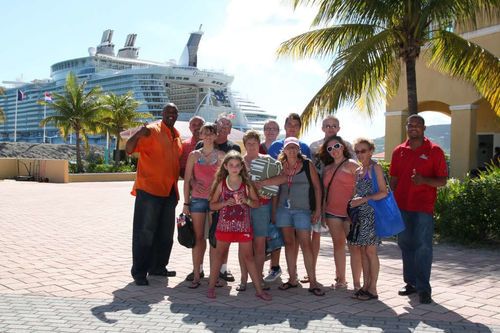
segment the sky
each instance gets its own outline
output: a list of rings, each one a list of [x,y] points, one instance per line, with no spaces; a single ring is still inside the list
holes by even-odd
[[[172,59],[179,60],[190,33],[198,30],[201,23],[204,34],[200,43],[198,55],[198,68],[220,70],[235,77],[231,88],[277,116],[280,125],[289,112],[300,113],[327,79],[328,59],[292,60],[288,58],[277,58],[276,50],[282,42],[309,29],[315,12],[314,8],[303,7],[293,10],[290,0],[144,0],[140,1],[120,0],[88,0],[84,1],[40,0],[5,1],[0,5],[2,16],[0,22],[3,46],[0,50],[0,82],[20,80],[26,82],[36,79],[50,78],[50,65],[60,61],[88,55],[87,48],[97,46],[105,29],[114,29],[113,41],[116,49],[122,48],[128,33],[137,33],[136,46],[140,47],[139,58],[162,62]],[[337,111],[341,127],[340,135],[349,140],[362,136],[373,138],[384,136],[384,110],[379,110],[372,119],[347,109]],[[448,118],[433,113],[424,116],[427,124],[450,123]],[[323,133],[314,126],[302,137],[307,142],[321,138]]]

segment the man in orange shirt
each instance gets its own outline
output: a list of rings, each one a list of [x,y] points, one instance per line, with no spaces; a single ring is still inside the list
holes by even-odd
[[[137,175],[132,194],[136,195],[133,224],[133,242],[132,246],[133,262],[131,273],[136,285],[148,285],[147,275],[176,276],[176,271],[168,271],[166,267],[169,261],[173,240],[175,221],[175,209],[179,197],[177,185],[180,171],[180,166],[179,162],[182,151],[182,145],[179,133],[174,127],[178,114],[178,110],[175,104],[169,103],[163,109],[161,122],[144,126],[129,139],[126,145],[126,150],[129,155],[137,151],[140,155],[137,170]]]

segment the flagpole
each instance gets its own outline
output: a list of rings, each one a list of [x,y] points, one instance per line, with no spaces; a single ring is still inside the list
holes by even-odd
[[[43,130],[43,143],[45,143],[46,139],[46,126],[44,123]],[[46,103],[44,103],[44,120],[46,117]]]
[[[18,102],[18,93],[16,93],[15,111],[14,124],[14,142],[18,141],[17,140],[17,120]]]

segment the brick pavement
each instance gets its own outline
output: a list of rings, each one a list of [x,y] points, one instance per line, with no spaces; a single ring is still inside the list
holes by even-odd
[[[235,289],[239,276],[236,246],[231,247],[229,265],[236,277],[236,282],[217,290],[217,300],[210,300],[205,297],[207,280],[196,290],[187,289],[183,279],[191,270],[190,251],[175,243],[169,268],[177,270],[178,276],[168,280],[154,276],[149,287],[138,287],[132,284],[130,276],[133,197],[129,193],[131,182],[50,184],[0,181],[0,226],[3,234],[0,240],[0,332],[172,332],[266,332],[270,331],[289,332],[302,331],[323,332],[500,332],[500,253],[494,251],[470,249],[445,245],[436,245],[432,279],[434,305],[421,305],[415,297],[399,297],[395,292],[402,286],[400,253],[395,242],[385,242],[380,248],[381,270],[379,282],[379,301],[364,302],[351,299],[349,291],[335,291],[328,289],[326,297],[316,297],[307,292],[306,287],[283,291],[276,290],[278,282],[272,285],[273,302],[264,302],[256,299],[252,287],[239,294]],[[333,281],[332,241],[324,234],[318,265],[318,280],[327,288]],[[304,273],[303,264],[299,262],[299,275]]]

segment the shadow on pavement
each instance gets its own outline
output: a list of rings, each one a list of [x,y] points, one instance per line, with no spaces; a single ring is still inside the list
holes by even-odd
[[[113,292],[113,300],[108,304],[97,306],[91,309],[91,313],[98,319],[105,323],[112,324],[117,322],[117,320],[107,318],[106,314],[120,311],[129,310],[134,314],[141,315],[148,314],[151,310],[151,305],[162,302],[170,289],[165,286],[168,285],[168,279],[166,285],[163,279],[161,280],[153,278],[149,278],[150,284],[149,286],[136,286],[133,281],[122,288],[118,289]]]
[[[231,287],[216,288],[217,299],[206,299],[207,287],[204,283],[196,292],[197,302],[186,301],[182,294],[187,287],[181,284],[172,289],[180,289],[172,294],[177,296],[169,296],[167,300],[171,301],[170,311],[174,313],[181,313],[187,315],[181,320],[188,325],[200,325],[205,329],[214,332],[226,331],[237,332],[243,329],[251,327],[255,328],[272,325],[281,325],[287,321],[291,329],[302,330],[307,329],[311,321],[322,320],[328,314],[315,311],[307,312],[302,312],[295,310],[280,310],[279,306],[283,304],[283,297],[278,297],[280,291],[274,289],[269,292],[273,295],[273,300],[267,302],[254,297],[255,291],[252,283],[249,283],[246,291],[233,295],[229,294]],[[304,289],[304,297],[315,297],[311,295],[306,295],[308,289]],[[296,301],[297,296],[291,298],[290,302]]]

